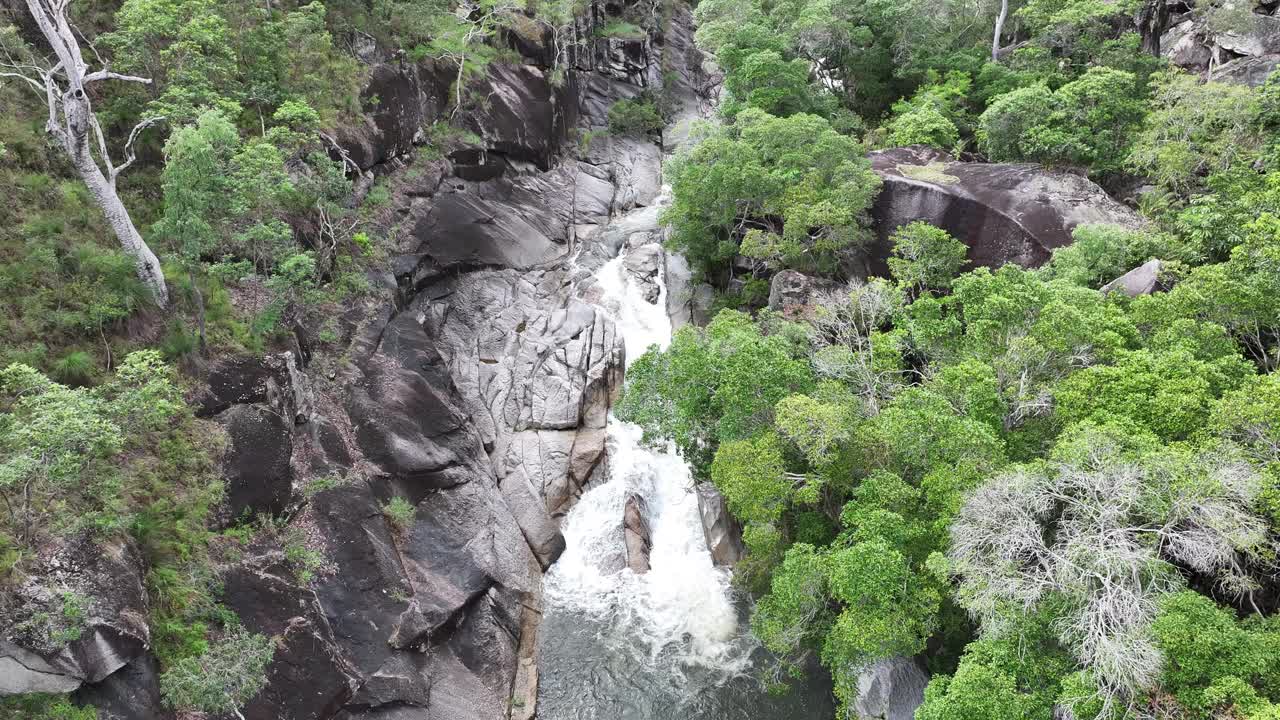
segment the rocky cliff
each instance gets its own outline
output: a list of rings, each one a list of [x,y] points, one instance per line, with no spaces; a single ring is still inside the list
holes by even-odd
[[[624,347],[607,315],[582,298],[586,271],[617,253],[626,235],[599,232],[617,213],[653,203],[661,184],[662,138],[602,134],[612,103],[641,96],[659,99],[677,115],[698,115],[706,83],[688,9],[676,2],[593,2],[569,33],[575,40],[556,69],[552,34],[532,22],[497,39],[510,51],[471,86],[456,115],[448,103],[453,71],[430,61],[414,63],[371,46],[356,48],[371,66],[363,122],[335,136],[361,197],[375,181],[390,191],[375,219],[394,245],[383,270],[370,278],[379,292],[332,321],[343,353],[313,353],[316,328],[297,328],[293,353],[217,360],[199,394],[199,414],[226,428],[224,524],[246,516],[273,516],[283,532],[259,534],[237,560],[221,567],[222,599],[248,629],[277,639],[266,688],[242,711],[249,720],[401,718],[419,720],[498,720],[528,706],[537,687],[533,656],[542,572],[565,548],[558,522],[607,461],[604,422],[622,381]],[[4,691],[75,691],[109,717],[140,720],[167,717],[158,697],[155,661],[149,654],[142,561],[124,545],[106,556],[64,558],[65,571],[106,586],[82,636],[55,655],[8,642],[0,651]],[[300,575],[283,547],[286,534],[314,554],[311,571]],[[606,37],[601,28],[623,16],[647,26],[643,37]],[[386,510],[393,499],[409,513]]]

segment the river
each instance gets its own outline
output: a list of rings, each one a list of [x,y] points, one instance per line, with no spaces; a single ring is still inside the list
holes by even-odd
[[[767,655],[749,634],[749,602],[733,588],[730,570],[714,567],[706,545],[689,468],[673,450],[659,451],[641,446],[639,427],[609,418],[609,472],[607,480],[590,487],[562,523],[567,549],[544,579],[544,619],[539,634],[539,687],[537,713],[538,720],[826,720],[834,715],[829,683],[819,671],[784,695],[769,695],[757,678]],[[656,303],[646,302],[633,276],[623,268],[628,246],[595,273],[603,307],[613,318],[625,342],[628,363],[653,344],[667,346],[673,327],[666,309],[666,283],[661,270],[657,280],[661,293]],[[645,499],[652,536],[651,571],[639,575],[626,568],[621,526],[624,502],[634,492]],[[657,203],[619,218],[608,230],[627,234],[654,231],[666,193]]]

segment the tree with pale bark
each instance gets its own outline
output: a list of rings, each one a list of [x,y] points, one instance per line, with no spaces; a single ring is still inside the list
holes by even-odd
[[[85,184],[123,248],[133,258],[138,276],[149,290],[155,303],[162,307],[168,304],[168,293],[159,260],[142,238],[118,192],[117,180],[136,160],[135,143],[142,132],[164,119],[160,117],[148,117],[139,122],[128,134],[123,150],[124,159],[119,164],[111,159],[105,132],[93,108],[93,90],[98,83],[110,80],[150,85],[151,79],[113,72],[109,64],[99,56],[91,43],[86,42],[95,56],[97,69],[91,70],[81,45],[82,34],[75,29],[68,15],[71,0],[27,0],[28,11],[49,47],[49,54],[43,55],[21,42],[12,30],[0,36],[0,78],[13,80],[29,88],[43,98],[48,110],[46,130],[66,153],[76,173]]]

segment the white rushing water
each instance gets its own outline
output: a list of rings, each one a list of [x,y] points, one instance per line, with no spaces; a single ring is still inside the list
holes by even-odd
[[[689,468],[673,449],[658,452],[642,445],[640,427],[609,417],[609,475],[607,481],[590,488],[563,521],[567,549],[545,577],[545,599],[550,609],[585,616],[602,628],[600,642],[636,654],[638,661],[679,674],[687,666],[713,670],[727,679],[748,669],[754,643],[739,623],[728,571],[714,566],[706,544]],[[660,296],[656,303],[647,303],[624,267],[625,247],[620,256],[602,266],[596,276],[602,295],[601,305],[611,314],[625,342],[628,362],[640,356],[649,345],[668,346],[672,331],[666,308],[666,286],[659,272]],[[626,568],[621,526],[625,501],[633,493],[645,499],[652,538],[651,571],[638,575]]]

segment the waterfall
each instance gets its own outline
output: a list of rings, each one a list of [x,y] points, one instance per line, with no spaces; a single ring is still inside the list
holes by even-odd
[[[539,632],[537,720],[820,720],[833,716],[829,684],[818,671],[785,696],[769,695],[755,676],[767,657],[750,634],[746,621],[748,603],[734,591],[729,570],[714,566],[706,544],[690,469],[671,447],[654,449],[641,443],[642,428],[610,416],[607,429],[609,456],[607,477],[594,481],[561,523],[567,549],[544,576],[543,621]],[[665,193],[654,206],[635,210],[600,231],[619,241],[620,254],[597,268],[590,291],[595,301],[611,315],[625,343],[628,362],[635,361],[651,344],[666,348],[672,335],[663,262],[659,264],[656,302],[648,302],[640,280],[627,267],[628,254],[638,250],[629,240],[656,241]],[[649,572],[638,575],[627,567],[622,528],[624,505],[632,493],[644,498],[652,540]]]
[[[657,450],[642,446],[640,427],[611,417],[608,424],[610,469],[607,481],[590,488],[563,521],[567,549],[545,578],[545,602],[556,609],[576,612],[603,624],[614,640],[624,640],[638,660],[676,670],[692,665],[714,670],[727,678],[748,668],[752,647],[749,635],[740,629],[728,571],[714,566],[706,545],[690,469],[672,448]],[[657,280],[660,295],[654,304],[646,301],[623,265],[627,250],[603,266],[596,275],[603,307],[611,314],[626,345],[627,358],[634,361],[649,345],[667,346],[671,336],[671,324],[666,309],[666,288],[660,271]],[[651,571],[639,575],[624,567],[624,551],[620,526],[625,500],[633,493],[645,499],[652,536]]]

